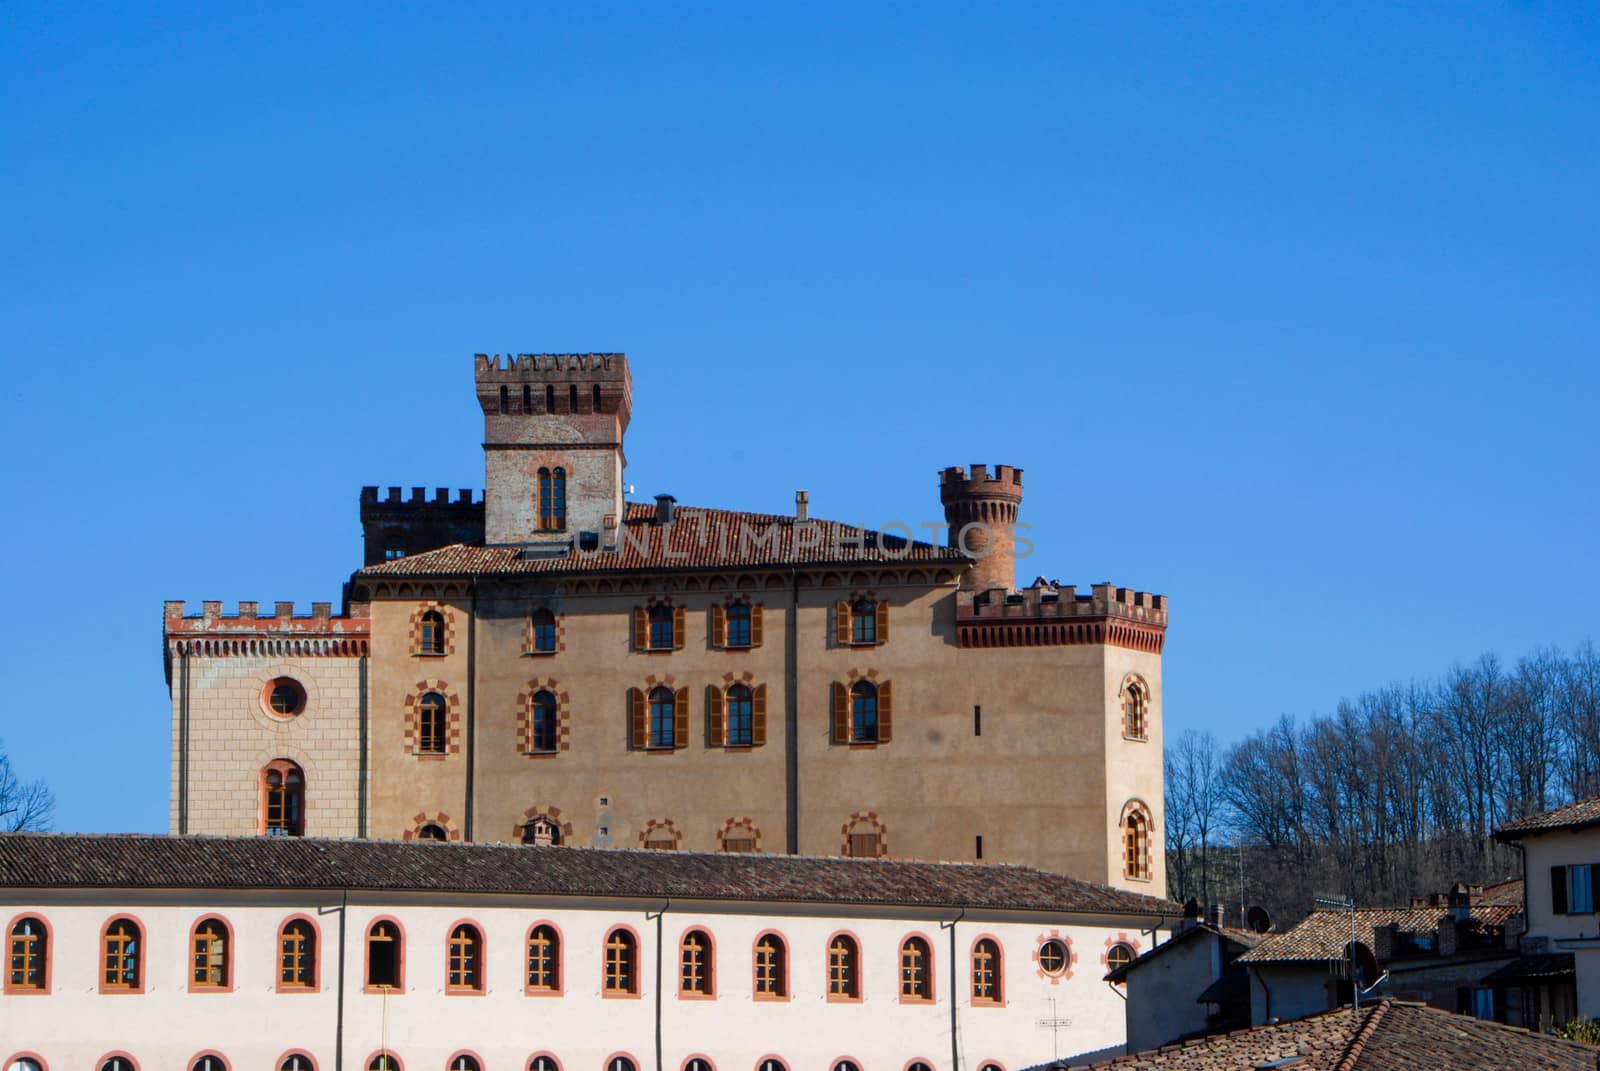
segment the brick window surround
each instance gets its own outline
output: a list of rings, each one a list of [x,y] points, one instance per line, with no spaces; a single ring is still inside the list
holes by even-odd
[[[456,653],[456,637],[455,612],[453,608],[436,601],[429,601],[418,605],[408,618],[408,631],[411,653],[417,657],[446,657]],[[425,615],[437,614],[437,624],[442,625],[442,636],[435,637],[430,633],[429,642],[425,644],[423,627]]]
[[[760,851],[760,830],[753,820],[747,817],[728,818],[719,830],[717,840],[721,852],[756,853]]]
[[[1119,823],[1121,834],[1123,858],[1124,879],[1147,882],[1152,880],[1152,857],[1151,842],[1155,834],[1148,807],[1141,800],[1131,800],[1124,806]]]
[[[444,680],[424,680],[417,682],[404,698],[403,741],[404,752],[425,760],[440,760],[461,753],[462,707],[460,698]],[[442,753],[421,751],[420,705],[423,697],[431,693],[442,697],[445,702],[445,717]]]
[[[516,698],[516,732],[519,753],[528,758],[550,757],[570,749],[571,720],[569,692],[563,691],[556,678],[536,678],[529,679]],[[555,699],[555,731],[553,748],[535,749],[535,716],[534,702],[541,692],[547,693]]]
[[[850,815],[841,828],[841,854],[847,857],[860,858],[888,858],[887,829],[875,812],[857,812]]]
[[[1130,674],[1124,679],[1120,691],[1124,739],[1141,742],[1148,741],[1150,709],[1150,690],[1143,678],[1136,674]]]
[[[1073,969],[1079,961],[1078,954],[1069,936],[1063,934],[1057,929],[1051,929],[1038,935],[1031,956],[1035,964],[1038,977],[1052,986],[1057,986],[1073,977]],[[1048,969],[1042,955],[1046,945],[1052,942],[1058,943],[1065,952],[1059,971]]]

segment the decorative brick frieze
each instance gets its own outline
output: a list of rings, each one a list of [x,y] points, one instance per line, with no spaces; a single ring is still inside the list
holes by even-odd
[[[956,622],[959,647],[972,648],[1078,645],[1111,645],[1154,654],[1161,654],[1168,617],[1167,597],[1102,584],[1094,585],[1089,595],[1079,595],[1075,587],[1052,584],[1040,578],[1033,586],[1013,595],[998,589],[958,593]]]

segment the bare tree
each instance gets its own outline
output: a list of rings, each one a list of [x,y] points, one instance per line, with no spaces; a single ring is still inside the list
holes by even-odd
[[[23,782],[17,777],[7,754],[0,746],[0,832],[44,831],[51,827],[55,804],[53,793],[43,781]]]

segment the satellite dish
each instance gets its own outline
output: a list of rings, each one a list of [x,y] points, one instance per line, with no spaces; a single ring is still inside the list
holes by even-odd
[[[1257,905],[1251,907],[1247,914],[1247,924],[1250,930],[1258,934],[1265,934],[1271,930],[1271,922],[1269,914],[1263,907]]]
[[[1192,897],[1184,903],[1184,918],[1189,919],[1200,919],[1202,912],[1201,906],[1196,898]]]
[[[1346,946],[1346,959],[1354,963],[1356,975],[1355,983],[1364,990],[1372,986],[1381,978],[1383,972],[1372,950],[1364,943],[1357,941]]]

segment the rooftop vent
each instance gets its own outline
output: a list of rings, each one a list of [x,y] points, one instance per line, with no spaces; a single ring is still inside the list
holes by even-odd
[[[655,521],[658,525],[668,525],[673,524],[676,498],[669,494],[659,494],[654,497],[656,504]]]

